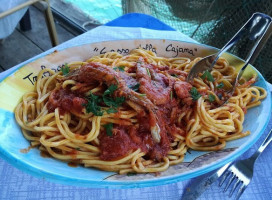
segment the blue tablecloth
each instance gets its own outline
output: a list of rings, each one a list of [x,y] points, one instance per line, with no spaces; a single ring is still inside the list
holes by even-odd
[[[176,200],[181,199],[183,193],[185,189],[192,180],[188,180],[172,184],[147,188],[133,189],[98,189],[70,186],[53,183],[45,180],[33,177],[15,168],[0,158],[0,200],[14,200],[18,199],[22,200],[47,199],[80,200],[97,199],[101,200],[116,199],[146,199],[150,200],[157,199],[170,199]],[[154,18],[146,15],[138,14],[133,13],[123,16],[103,26],[99,27],[77,37],[45,52],[27,61],[22,63],[7,71],[0,74],[0,81],[8,74],[12,73],[19,67],[31,61],[56,49],[60,50],[69,47],[94,42],[122,39],[149,38],[158,38],[179,40],[195,42],[195,41]],[[254,177],[241,199],[271,199],[272,195],[272,147],[270,144],[255,164]],[[213,185],[199,198],[204,200],[226,199],[219,190],[217,186]],[[256,150],[272,127],[272,119],[270,121],[266,131],[256,144],[247,151],[241,158],[245,158],[249,156]],[[203,178],[199,177],[196,180]]]

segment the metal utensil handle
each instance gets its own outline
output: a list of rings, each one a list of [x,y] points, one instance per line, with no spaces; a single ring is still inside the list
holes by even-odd
[[[254,162],[264,150],[272,140],[272,129],[271,129],[268,134],[266,138],[258,149],[249,159],[250,159]]]
[[[262,19],[263,23],[262,21],[263,24],[260,25],[261,29],[253,30],[252,33],[255,38],[259,38],[258,39],[251,51],[249,53],[246,59],[246,61],[244,65],[240,70],[238,75],[237,78],[239,80],[243,73],[249,63],[251,64],[255,61],[261,50],[270,36],[272,32],[272,27],[271,25],[272,19],[271,17],[261,13],[255,13],[258,18],[259,18],[259,23]],[[253,26],[252,29],[254,28]]]
[[[272,128],[264,141],[261,145],[258,150],[259,152],[263,152],[263,151],[268,145],[272,140]]]
[[[267,31],[269,28],[271,24],[272,18],[269,16],[262,13],[254,13],[252,16],[243,26],[232,38],[218,53],[214,56],[215,58],[211,66],[211,68],[212,68],[220,56],[225,52],[232,47],[249,31],[249,34],[246,34],[250,37],[248,39],[252,40],[256,40],[257,38],[257,41],[252,49],[248,55],[246,61],[246,63],[241,70],[239,74],[240,76],[248,64],[254,62],[257,56],[269,37],[272,31]]]

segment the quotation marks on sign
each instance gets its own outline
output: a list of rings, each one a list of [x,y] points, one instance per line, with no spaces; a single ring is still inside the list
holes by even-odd
[[[109,49],[106,47],[104,47],[100,49],[97,47],[96,46],[93,50],[94,52],[98,52],[100,54],[104,54],[108,52],[117,52],[117,53],[125,55],[129,53],[129,49],[127,48],[110,49]]]
[[[130,49],[126,48],[110,49],[106,47],[104,47],[100,49],[97,47],[96,46],[93,50],[94,52],[98,52],[100,54],[104,54],[108,52],[116,52],[123,55],[127,55],[129,53]],[[148,43],[149,44],[141,44],[137,47],[145,50],[148,50],[153,52],[157,54],[156,49],[152,44]]]

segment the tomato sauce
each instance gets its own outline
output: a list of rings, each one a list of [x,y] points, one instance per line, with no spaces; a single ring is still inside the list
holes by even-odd
[[[78,151],[74,149],[66,154],[69,155],[73,158],[71,159],[77,159],[77,157]]]
[[[112,130],[113,134],[112,136],[108,136],[105,132],[101,132],[99,138],[100,142],[100,146],[99,146],[101,151],[100,158],[103,160],[117,160],[129,154],[131,150],[136,150],[138,146],[134,144],[127,133],[124,127],[118,126],[120,127],[115,128]]]
[[[61,88],[62,89],[57,89],[53,90],[53,91],[49,97],[49,99],[47,107],[49,111],[49,112],[53,112],[56,108],[60,108],[60,112],[63,113],[72,111],[75,112],[79,113],[82,111],[83,107],[83,105],[87,103],[87,100],[86,100],[78,94],[74,93],[70,90]]]
[[[159,121],[161,130],[160,135],[161,135],[161,139],[160,143],[156,143],[153,139],[150,133],[150,126],[155,122],[150,119],[148,115],[144,115],[138,114],[137,117],[140,126],[138,127],[132,125],[130,126],[124,126],[115,124],[113,128],[113,136],[108,136],[105,132],[101,132],[99,137],[101,154],[100,157],[103,160],[117,160],[125,156],[139,148],[146,153],[145,158],[155,160],[162,160],[163,157],[166,156],[170,149],[170,142],[172,142],[175,134],[178,134],[184,136],[186,135],[185,130],[185,124],[177,124],[178,115],[183,112],[188,112],[189,109],[192,109],[188,106],[181,105],[175,98],[173,100],[162,106],[158,107],[159,111]]]
[[[132,77],[123,72],[118,72],[101,64],[95,63],[91,63],[88,65],[81,67],[76,77],[71,77],[78,82],[78,86],[82,86],[79,91],[86,91],[84,89],[95,82],[103,82],[105,87],[113,84],[118,85],[118,94],[116,90],[114,95],[119,96],[121,95],[139,105],[142,111],[137,114],[138,125],[134,125],[125,120],[118,124],[113,124],[112,135],[107,135],[106,131],[100,131],[99,138],[100,159],[109,161],[121,159],[139,148],[146,153],[145,158],[155,160],[161,160],[166,156],[170,149],[170,145],[174,138],[175,134],[185,136],[185,122],[178,122],[179,114],[186,112],[193,107],[192,99],[189,92],[192,86],[179,78],[175,78],[171,76],[168,67],[160,67],[153,65],[137,65],[130,70],[137,75]],[[53,91],[49,98],[48,108],[52,113],[55,108],[60,108],[61,112],[67,112],[72,111],[77,112],[81,112],[83,105],[87,103],[82,93],[72,91],[68,88],[66,89],[60,88]],[[151,133],[151,127],[159,126],[159,131],[160,139],[155,141]],[[135,92],[129,87],[139,85],[139,87]],[[185,77],[185,72],[177,75],[181,77]],[[120,113],[116,113],[115,116],[118,117]],[[76,153],[70,154],[76,157]],[[138,94],[143,94],[140,98]],[[177,73],[172,70],[171,73]]]

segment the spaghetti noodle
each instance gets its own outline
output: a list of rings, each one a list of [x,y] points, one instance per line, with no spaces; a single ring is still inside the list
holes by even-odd
[[[193,65],[199,58],[192,60],[183,57],[173,58],[158,57],[154,53],[141,49],[135,49],[125,56],[112,52],[93,57],[83,62],[72,62],[62,67],[62,71],[57,73],[49,69],[44,69],[38,74],[35,91],[26,93],[15,110],[15,117],[22,130],[24,137],[31,142],[32,147],[38,146],[41,151],[46,152],[56,159],[81,164],[87,167],[93,167],[109,171],[114,171],[124,174],[130,172],[143,173],[164,171],[171,165],[181,163],[188,148],[203,151],[213,151],[223,149],[227,141],[237,139],[248,135],[249,131],[243,132],[243,121],[247,109],[259,105],[266,96],[266,91],[262,88],[255,86],[251,86],[257,78],[253,76],[249,81],[241,80],[232,97],[223,106],[217,107],[227,94],[226,90],[234,80],[236,75],[235,68],[229,65],[225,58],[220,58],[212,71],[204,73],[191,84],[185,81],[187,74]],[[45,72],[49,72],[51,76],[43,77]]]

